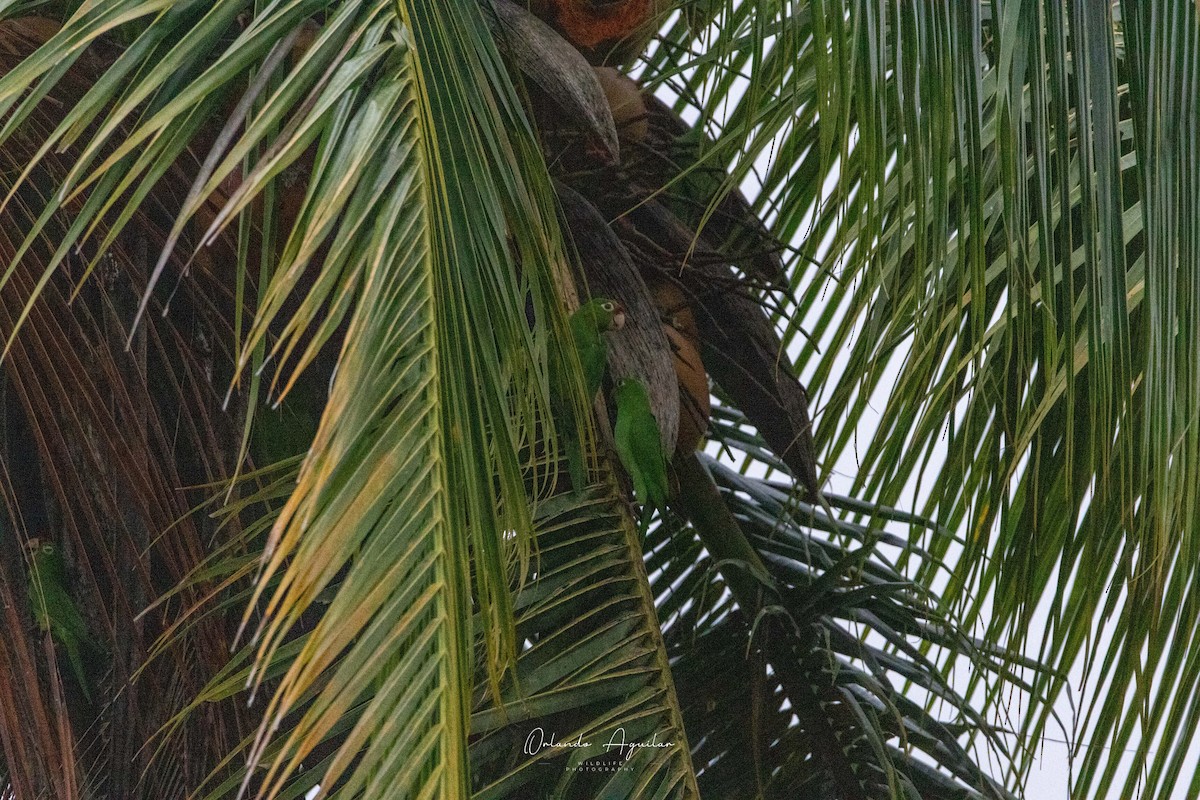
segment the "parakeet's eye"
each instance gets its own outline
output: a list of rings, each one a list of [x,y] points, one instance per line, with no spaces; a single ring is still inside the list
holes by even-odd
[[[606,301],[601,304],[601,308],[607,312],[614,312],[616,308],[614,303],[611,301]]]
[[[41,546],[41,552],[48,555],[54,553],[55,549],[54,544],[47,542]]]

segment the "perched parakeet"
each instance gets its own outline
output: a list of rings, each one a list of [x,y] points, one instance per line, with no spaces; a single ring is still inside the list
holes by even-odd
[[[653,414],[647,389],[640,380],[627,378],[618,383],[615,393],[617,411],[614,438],[618,456],[633,481],[635,496],[647,515],[651,508],[665,509],[668,493],[667,461],[664,454],[657,422]]]
[[[583,369],[587,394],[590,400],[600,388],[607,364],[608,346],[603,334],[610,331],[619,330],[625,325],[625,308],[617,301],[598,297],[582,305],[571,317],[569,321],[575,346]]]
[[[65,566],[61,555],[53,542],[32,537],[26,545],[30,552],[29,597],[38,628],[44,632],[48,631],[54,640],[65,649],[77,682],[85,697],[90,701],[91,697],[85,670],[84,651],[99,652],[99,648],[91,638],[82,615],[67,591]]]
[[[608,346],[603,334],[621,329],[625,322],[625,309],[618,301],[604,298],[595,298],[582,305],[568,320],[573,340],[583,372],[587,396],[590,401],[600,388],[607,366]],[[566,434],[563,439],[574,490],[579,491],[586,483],[583,454],[574,433],[576,427],[572,404],[566,401],[568,391],[565,382],[554,388],[554,414],[560,433]]]

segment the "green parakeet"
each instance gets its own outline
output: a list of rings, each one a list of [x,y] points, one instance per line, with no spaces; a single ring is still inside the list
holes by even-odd
[[[636,499],[644,508],[644,522],[651,508],[665,509],[668,493],[667,461],[663,451],[658,424],[653,414],[647,389],[641,381],[629,377],[618,383],[615,394],[617,411],[614,438],[618,456],[633,481]]]
[[[85,670],[84,650],[100,651],[88,632],[84,619],[66,589],[66,571],[62,556],[53,542],[32,537],[26,545],[30,551],[29,595],[36,622],[41,631],[50,633],[53,639],[65,649],[80,688],[90,703],[91,697]]]
[[[591,401],[600,387],[607,367],[608,346],[604,334],[622,328],[625,322],[625,309],[619,302],[605,298],[595,298],[582,305],[569,319],[573,341],[583,372],[587,397]],[[576,425],[571,403],[567,401],[568,390],[563,380],[554,390],[554,415],[561,434],[565,434],[563,440],[574,489],[579,492],[586,483],[584,461],[579,442],[574,434]]]
[[[626,310],[618,301],[598,297],[582,305],[571,317],[569,321],[575,345],[583,371],[588,398],[592,399],[600,387],[607,364],[608,345],[602,334],[623,328]]]

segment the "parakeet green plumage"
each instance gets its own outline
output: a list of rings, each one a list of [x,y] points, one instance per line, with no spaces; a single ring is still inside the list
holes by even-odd
[[[603,334],[623,328],[626,310],[618,301],[604,298],[595,298],[582,305],[569,319],[573,342],[584,376],[586,396],[591,401],[600,387],[607,367],[608,346]],[[553,412],[566,455],[574,490],[579,491],[587,483],[583,454],[575,432],[577,426],[572,404],[568,400],[570,391],[564,377],[559,379],[553,394]]]
[[[649,395],[644,384],[637,379],[627,378],[618,383],[615,394],[617,411],[614,438],[618,456],[633,481],[636,499],[643,507],[645,518],[651,508],[665,509],[668,493],[667,461],[663,451],[658,425],[652,411]]]
[[[85,697],[90,701],[91,697],[84,664],[84,650],[100,651],[88,632],[85,621],[66,589],[66,569],[62,558],[54,542],[33,538],[27,544],[31,555],[29,595],[36,623],[41,631],[50,633],[53,639],[65,649],[77,682]]]
[[[582,305],[571,317],[569,321],[575,345],[583,371],[588,398],[592,399],[602,383],[607,364],[608,346],[603,334],[623,327],[625,319],[625,309],[619,302],[610,299],[596,298]]]

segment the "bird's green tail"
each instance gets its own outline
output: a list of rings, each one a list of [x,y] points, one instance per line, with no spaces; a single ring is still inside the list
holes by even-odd
[[[75,678],[85,698],[90,705],[92,698],[87,680],[85,666],[78,642],[67,640],[64,644]]]

